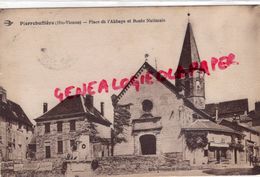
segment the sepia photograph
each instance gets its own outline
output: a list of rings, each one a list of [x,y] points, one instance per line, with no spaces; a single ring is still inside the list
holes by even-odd
[[[118,7],[52,8],[6,9],[0,10],[0,177],[110,177],[181,176],[250,175],[260,175],[260,20],[260,6],[255,5],[227,6],[211,6]]]

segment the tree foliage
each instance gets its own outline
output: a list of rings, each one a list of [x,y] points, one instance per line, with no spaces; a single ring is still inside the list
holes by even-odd
[[[96,126],[93,122],[89,122],[88,127],[90,138],[90,142],[96,142],[109,143],[109,140],[106,138],[102,138],[98,135],[98,131],[96,130],[97,124]]]
[[[125,133],[124,134],[125,126],[130,126],[130,121],[131,115],[129,111],[130,107],[130,105],[115,105],[114,108],[114,127],[113,136],[113,140],[115,144],[117,143],[126,142]]]
[[[186,131],[185,134],[185,138],[187,146],[189,150],[193,151],[197,149],[201,149],[207,146],[208,143],[207,132],[190,131]]]

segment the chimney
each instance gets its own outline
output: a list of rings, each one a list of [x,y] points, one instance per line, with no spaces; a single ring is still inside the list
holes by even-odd
[[[215,112],[216,110],[215,115],[215,120],[218,121],[219,112],[218,107],[218,103],[215,108],[216,109]]]
[[[260,115],[260,101],[256,102],[255,103],[255,113],[258,115]]]
[[[7,103],[7,95],[6,97],[7,93],[6,95],[6,90],[2,87],[0,85],[0,102],[4,102]]]
[[[104,116],[104,102],[101,102],[100,105],[101,115]]]
[[[85,102],[85,106],[90,110],[88,111],[93,112],[93,101],[94,103],[93,96],[91,95],[86,95]]]
[[[48,103],[43,103],[43,113],[46,113],[48,110]]]

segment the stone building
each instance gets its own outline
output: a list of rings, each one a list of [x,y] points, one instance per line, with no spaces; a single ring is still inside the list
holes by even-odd
[[[108,156],[110,155],[110,127],[111,123],[104,117],[104,103],[101,103],[101,111],[98,111],[94,106],[93,96],[89,95],[84,97],[80,95],[73,96],[71,95],[47,112],[47,104],[44,104],[44,114],[36,119],[36,133],[35,137],[36,141],[36,159],[57,158],[61,159],[90,160],[95,157]]]
[[[205,109],[204,111],[208,113],[211,116],[218,122],[219,122],[224,119],[226,120],[230,120],[231,121],[235,119],[239,120],[242,123],[247,123],[250,125],[252,125],[252,117],[251,119],[248,115],[249,111],[248,103],[248,99],[241,99],[237,100],[232,100],[216,103],[205,104]]]
[[[205,109],[205,95],[204,70],[195,70],[192,77],[189,73],[190,65],[194,62],[200,63],[200,60],[190,22],[188,23],[180,59],[179,64],[185,73],[178,71],[179,66],[175,74],[176,78],[176,86],[167,79],[162,76],[159,72],[146,62],[141,67],[137,72],[132,79],[121,92],[118,96],[112,96],[112,100],[116,114],[121,109],[128,111],[131,116],[130,117],[129,125],[124,125],[124,137],[126,138],[126,142],[116,144],[114,151],[115,155],[130,154],[134,155],[157,154],[162,154],[176,152],[181,152],[182,154],[185,145],[183,138],[181,135],[181,129],[189,125],[197,119],[202,118],[210,119],[212,118],[200,109]],[[143,77],[150,78],[150,82],[141,85],[137,92],[135,88],[135,82]],[[114,124],[118,124],[118,120],[115,116]],[[177,76],[184,74],[184,77]]]
[[[218,163],[235,164],[243,164],[244,154],[244,145],[242,141],[245,135],[240,132],[206,119],[198,119],[189,126],[185,128],[183,128],[183,132],[192,134],[193,136],[187,138],[196,138],[195,133],[205,133],[205,137],[207,138],[207,145],[203,148],[193,150],[189,150],[188,145],[184,149],[184,158],[189,159],[191,164],[195,165],[212,164]]]
[[[238,120],[232,120],[234,121],[226,120],[225,119],[221,121],[220,124],[233,129],[234,130],[241,132],[244,136],[242,140],[241,139],[241,143],[244,147],[242,151],[241,150],[241,155],[240,162],[246,164],[244,163],[250,164],[250,158],[255,157],[259,157],[259,151],[260,141],[259,136],[260,138],[260,132],[253,127],[248,125],[249,124],[242,123]]]
[[[255,102],[255,109],[250,111],[249,113],[249,117],[252,118],[252,126],[258,130],[259,132],[260,130],[260,102],[258,101],[259,102]]]
[[[111,97],[114,108],[114,134],[115,138],[114,155],[154,155],[162,157],[169,157],[169,154],[178,154],[182,158],[176,160],[189,160],[191,165],[199,165],[211,163],[230,163],[237,164],[243,157],[244,147],[242,141],[245,135],[237,130],[218,123],[220,122],[215,118],[216,109],[213,114],[205,110],[205,84],[204,75],[206,71],[200,65],[200,59],[191,25],[192,24],[188,23],[178,67],[173,77],[162,72],[158,71],[146,62],[143,64],[130,81],[120,93]],[[187,141],[189,132],[191,132],[192,136],[198,133],[197,142],[194,142],[198,149],[191,149]],[[248,107],[241,107],[238,105],[233,105],[241,117],[245,116],[248,111]],[[192,68],[194,63],[198,63],[197,69]],[[229,115],[234,116],[234,112],[230,109]],[[171,81],[175,78],[175,86]]]
[[[214,118],[220,124],[230,128],[234,130],[235,131],[240,132],[244,135],[242,139],[240,140],[242,145],[245,147],[239,151],[240,157],[240,163],[250,163],[250,156],[260,157],[259,156],[260,137],[259,139],[260,132],[256,129],[258,128],[254,126],[255,124],[254,118],[250,117],[252,114],[249,113],[248,99],[241,99],[237,100],[231,100],[218,103],[216,103],[206,104],[205,111]]]
[[[32,137],[33,131],[33,125],[29,119],[24,112],[20,105],[8,99],[7,98],[7,94],[6,90],[2,87],[0,87],[0,161],[21,160],[26,159],[27,153],[27,147]]]

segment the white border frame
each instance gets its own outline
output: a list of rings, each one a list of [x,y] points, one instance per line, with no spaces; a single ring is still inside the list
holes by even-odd
[[[51,0],[47,1],[48,0],[42,1],[44,0],[0,0],[0,8],[3,9],[8,8],[6,9],[13,8],[51,8],[68,7],[66,8],[73,7],[135,7],[154,6],[192,6],[219,5],[260,5],[260,0],[234,0],[236,1],[231,0],[227,1],[228,0],[210,0],[212,1],[206,0],[202,1],[196,0],[186,0],[188,1],[180,0],[162,0],[158,1],[154,0],[146,1],[140,1],[136,0],[134,1],[129,0],[121,1],[109,0],[105,1],[105,0],[101,1],[99,0],[95,1],[81,0],[54,0],[56,1]]]

